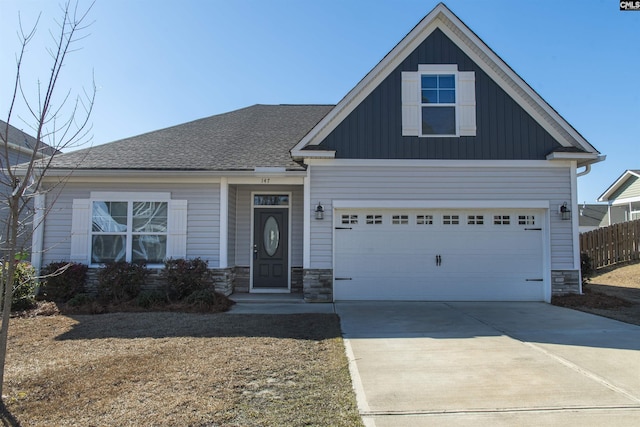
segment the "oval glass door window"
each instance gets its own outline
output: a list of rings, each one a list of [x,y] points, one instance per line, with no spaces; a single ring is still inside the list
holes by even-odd
[[[278,224],[276,220],[272,215],[266,221],[264,227],[264,247],[266,252],[269,256],[273,256],[276,252],[278,248],[279,244],[279,228]]]

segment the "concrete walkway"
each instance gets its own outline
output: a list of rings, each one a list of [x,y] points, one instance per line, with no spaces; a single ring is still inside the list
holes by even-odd
[[[418,303],[362,302],[334,304],[341,323],[360,411],[367,426],[529,426],[552,425],[575,426],[640,426],[640,327],[541,303]]]

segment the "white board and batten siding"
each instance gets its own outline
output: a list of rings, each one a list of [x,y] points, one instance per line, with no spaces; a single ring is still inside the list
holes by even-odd
[[[342,269],[340,262],[333,258],[343,255],[350,250],[336,245],[349,245],[349,238],[334,242],[338,218],[352,209],[366,207],[361,214],[372,213],[378,208],[388,224],[393,210],[400,215],[407,215],[413,222],[419,213],[431,213],[440,219],[451,207],[462,216],[475,212],[485,215],[487,222],[494,214],[535,215],[537,224],[541,229],[538,237],[518,237],[516,227],[512,231],[496,235],[492,231],[493,224],[487,224],[486,235],[473,230],[475,243],[470,244],[464,233],[443,234],[445,230],[439,229],[429,237],[437,239],[440,231],[441,251],[450,251],[448,245],[457,244],[468,249],[467,253],[461,252],[454,256],[468,257],[493,241],[503,241],[506,250],[496,249],[492,251],[491,261],[476,262],[475,274],[482,273],[482,266],[497,262],[515,264],[515,259],[508,258],[518,252],[519,243],[530,247],[528,258],[535,259],[534,264],[547,272],[551,269],[574,269],[572,221],[563,221],[557,213],[557,206],[565,202],[571,202],[571,167],[552,167],[548,166],[530,167],[520,166],[508,167],[505,161],[505,167],[391,167],[326,165],[314,164],[310,166],[311,184],[311,201],[322,201],[327,212],[334,212],[334,217],[327,215],[324,221],[312,221],[310,225],[311,247],[310,268],[331,269]],[[389,225],[382,225],[380,231],[387,226],[388,238],[406,240],[408,247],[419,248],[423,239],[410,232],[394,234]],[[504,299],[549,299],[533,285],[528,289]],[[525,279],[534,283],[547,273],[531,270],[531,263],[524,261],[513,271],[520,269],[529,270]],[[353,240],[352,244],[374,246],[384,241],[363,231],[360,237]],[[496,295],[475,295],[473,287],[465,290],[472,299],[493,299]],[[398,250],[395,260],[387,259],[388,265],[402,265],[402,250]],[[434,263],[435,252],[429,259],[430,264]],[[447,298],[452,295],[444,293],[438,297]],[[445,269],[441,268],[434,273],[443,273]],[[462,230],[471,231],[465,224]],[[407,288],[414,296],[416,291]],[[406,256],[415,263],[417,259]],[[373,270],[374,275],[383,274]],[[418,268],[413,273],[421,274]]]
[[[176,205],[185,203],[188,211],[186,229],[188,234],[186,241],[186,258],[200,257],[208,262],[210,267],[217,267],[219,263],[219,185],[203,184],[191,184],[187,187],[177,184],[92,184],[90,191],[85,184],[69,182],[59,193],[53,192],[47,195],[47,206],[51,208],[47,215],[43,238],[43,251],[42,265],[62,260],[68,260],[72,253],[71,234],[74,227],[86,227],[82,224],[72,224],[72,215],[74,200],[77,206],[82,204],[81,200],[89,200],[92,192],[105,192],[138,193],[143,194],[153,192],[159,193],[169,192],[171,200],[180,201]],[[89,224],[85,224],[88,232]]]

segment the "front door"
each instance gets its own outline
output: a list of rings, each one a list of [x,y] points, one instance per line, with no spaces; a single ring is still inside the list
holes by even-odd
[[[254,208],[254,217],[253,258],[253,289],[260,289],[269,288],[288,289],[288,259],[288,208]]]

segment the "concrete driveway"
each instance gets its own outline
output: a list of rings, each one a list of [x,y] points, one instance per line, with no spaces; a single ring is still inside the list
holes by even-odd
[[[541,303],[496,303],[346,302],[334,304],[340,317],[359,407],[366,426],[525,426],[555,425],[574,426],[640,426],[640,327]]]

